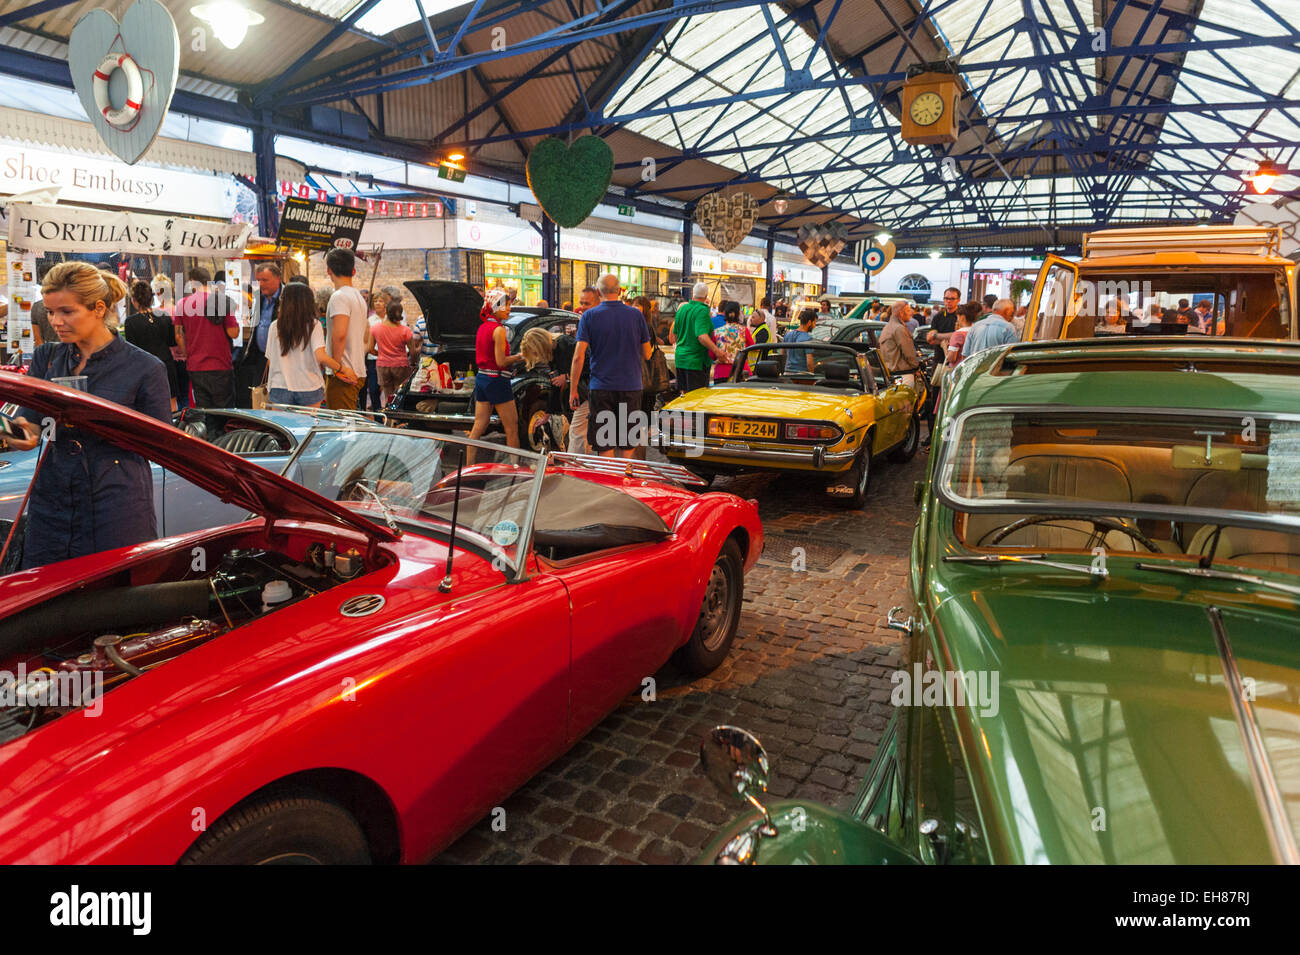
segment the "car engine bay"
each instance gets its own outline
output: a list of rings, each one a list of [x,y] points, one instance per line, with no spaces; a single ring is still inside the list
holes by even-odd
[[[276,539],[276,549],[268,549],[257,534],[215,543],[220,556],[215,569],[194,571],[203,564],[186,549],[157,557],[165,566],[132,567],[134,580],[151,572],[159,578],[146,583],[123,581],[126,571],[97,581],[100,587],[64,593],[0,620],[0,746],[69,713],[98,706],[103,693],[226,633],[360,576],[367,568],[366,558],[356,547],[327,539]]]

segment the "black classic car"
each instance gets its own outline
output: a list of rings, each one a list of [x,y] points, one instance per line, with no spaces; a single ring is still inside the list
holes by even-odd
[[[419,367],[393,398],[385,412],[389,422],[423,430],[447,432],[471,429],[475,414],[472,376],[476,373],[475,342],[484,297],[468,283],[433,280],[417,280],[404,283],[420,305],[430,341],[434,343],[436,354],[422,356]],[[549,369],[538,368],[530,372],[519,365],[511,384],[518,410],[521,448],[542,452],[564,449],[567,432],[567,392],[551,384]],[[525,332],[538,326],[554,334],[576,335],[579,314],[554,308],[514,307],[506,323],[510,353],[518,353]],[[450,383],[439,378],[440,365],[446,365],[450,372]],[[500,431],[499,419],[493,414],[491,431]],[[554,372],[565,373],[569,369],[556,367]]]
[[[815,340],[837,343],[868,342],[874,347],[876,341],[868,335],[868,331],[877,338],[887,322],[876,320],[842,319],[833,319],[819,320],[812,333]],[[926,336],[931,329],[931,325],[920,325],[913,334],[913,339],[927,377],[933,373],[935,362],[934,346],[926,343]]]

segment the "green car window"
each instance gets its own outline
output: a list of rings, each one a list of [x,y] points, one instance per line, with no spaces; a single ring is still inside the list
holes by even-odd
[[[1247,416],[1200,411],[1024,408],[1015,410],[977,409],[959,416],[950,427],[935,489],[942,501],[960,512],[959,531],[968,545],[1090,550],[1099,544],[1113,550],[1205,556],[1300,570],[1300,416]],[[1124,523],[1127,529],[1097,528],[1094,517]],[[1026,525],[1003,533],[1018,521]]]

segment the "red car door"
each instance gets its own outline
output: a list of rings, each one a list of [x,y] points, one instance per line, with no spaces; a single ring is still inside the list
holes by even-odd
[[[679,542],[667,541],[618,548],[551,566],[550,570],[568,589],[572,610],[572,650],[569,740],[575,740],[597,723],[666,662],[681,638],[690,573],[697,557]]]
[[[565,750],[569,690],[569,603],[563,588],[556,579],[540,575],[517,584],[505,584],[449,602],[436,626],[422,638],[432,643],[418,665],[397,668],[391,673],[402,685],[388,688],[394,699],[403,701],[381,720],[394,740],[390,749],[402,768],[387,775],[386,786],[414,830],[408,837],[418,859],[424,846],[439,850]]]

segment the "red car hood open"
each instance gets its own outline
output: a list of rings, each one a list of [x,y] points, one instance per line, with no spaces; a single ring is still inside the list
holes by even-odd
[[[329,500],[266,469],[154,419],[109,401],[31,377],[0,372],[0,404],[9,401],[101,437],[126,450],[136,452],[225,501],[265,517],[340,524],[360,531],[375,540],[395,541],[399,536],[339,503]]]

